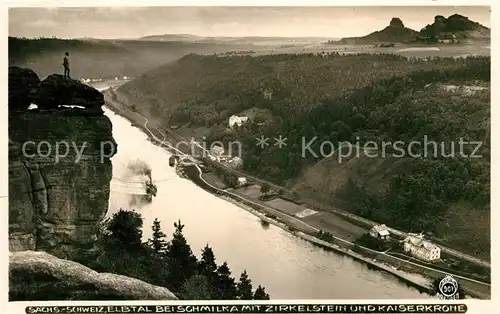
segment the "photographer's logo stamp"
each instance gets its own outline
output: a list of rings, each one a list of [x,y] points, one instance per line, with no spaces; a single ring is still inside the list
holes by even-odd
[[[459,299],[459,287],[458,282],[450,275],[448,275],[439,281],[437,297],[440,299],[447,300],[455,300]]]

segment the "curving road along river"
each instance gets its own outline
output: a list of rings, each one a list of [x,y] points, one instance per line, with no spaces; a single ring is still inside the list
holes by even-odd
[[[144,218],[144,237],[148,238],[151,234],[150,226],[155,218],[159,219],[165,232],[170,236],[173,231],[173,223],[179,219],[185,224],[185,234],[196,255],[200,255],[201,249],[208,243],[213,248],[219,263],[226,260],[236,277],[246,268],[255,285],[260,284],[264,286],[273,299],[304,299],[405,298],[425,298],[429,297],[398,281],[395,277],[381,272],[370,270],[363,264],[354,261],[350,258],[325,251],[274,226],[263,227],[258,218],[232,204],[206,192],[188,180],[180,178],[168,164],[170,154],[148,141],[146,135],[118,115],[106,110],[113,124],[113,135],[118,144],[118,153],[112,158],[113,175],[108,216],[121,208],[132,208],[141,213]],[[121,182],[128,172],[127,166],[138,159],[146,162],[151,167],[153,178],[158,188],[158,194],[152,203],[138,207],[130,205],[130,193],[137,185]]]

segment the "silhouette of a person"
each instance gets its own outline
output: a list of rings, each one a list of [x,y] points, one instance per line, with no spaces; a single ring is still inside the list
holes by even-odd
[[[64,77],[70,78],[69,57],[69,52],[65,52],[64,58],[63,61],[64,73]]]

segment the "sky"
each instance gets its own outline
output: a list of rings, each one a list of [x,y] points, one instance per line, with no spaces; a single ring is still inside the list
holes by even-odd
[[[275,36],[290,37],[331,37],[336,38],[354,36],[362,36],[385,27],[393,17],[399,17],[407,27],[419,30],[426,25],[432,23],[436,15],[448,16],[457,13],[465,16],[490,28],[490,8],[485,6],[420,6],[334,7],[329,7],[98,7],[76,8],[9,8],[9,36],[26,37],[41,37],[80,38],[86,37],[99,38],[136,38],[149,35],[164,34],[190,34],[202,36],[226,36],[235,37],[250,36],[271,37]]]

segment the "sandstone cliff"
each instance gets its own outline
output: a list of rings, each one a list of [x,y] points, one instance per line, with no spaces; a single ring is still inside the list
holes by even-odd
[[[9,110],[9,230],[11,251],[28,250],[42,250],[63,258],[71,258],[77,249],[91,243],[98,224],[105,215],[108,207],[109,188],[112,172],[110,157],[116,153],[117,146],[112,136],[112,126],[110,120],[102,114],[103,99],[99,92],[76,81],[65,79],[59,76],[51,76],[34,87],[30,86],[30,94],[24,86],[24,93],[17,92],[28,79],[22,78],[29,75],[29,81],[34,83],[33,73],[28,70],[21,71],[17,68],[9,68],[9,107],[17,110]],[[74,99],[79,106],[87,100],[92,105],[87,109],[56,107],[52,103],[74,105]],[[30,103],[39,104],[39,109],[27,110],[26,105]],[[96,100],[100,101],[100,105],[96,105]]]
[[[152,285],[137,279],[115,274],[99,273],[71,260],[93,246],[98,227],[107,212],[112,172],[111,158],[117,151],[117,145],[112,136],[112,124],[108,117],[103,115],[104,98],[100,92],[79,82],[56,75],[51,75],[41,82],[36,73],[29,69],[9,67],[9,247],[10,251],[9,272],[9,297],[11,301],[84,299],[88,300],[133,299],[177,299],[168,289]],[[34,103],[38,109],[29,109]]]

